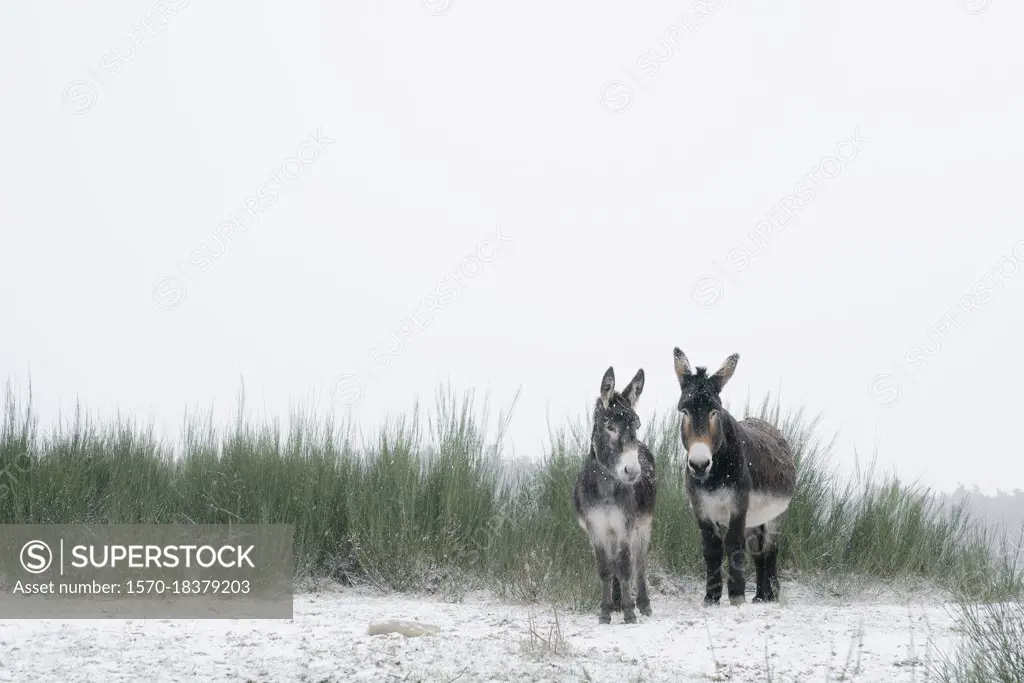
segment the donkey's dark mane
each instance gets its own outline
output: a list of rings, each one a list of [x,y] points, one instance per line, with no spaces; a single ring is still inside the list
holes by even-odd
[[[681,408],[684,398],[696,399],[703,403],[710,403],[716,406],[720,403],[719,395],[719,391],[715,384],[715,380],[713,376],[708,375],[706,367],[697,367],[695,372],[686,377],[685,383],[682,386],[682,394],[679,407]]]

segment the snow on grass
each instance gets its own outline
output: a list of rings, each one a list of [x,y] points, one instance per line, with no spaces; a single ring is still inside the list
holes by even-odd
[[[924,681],[925,660],[936,657],[935,647],[948,652],[954,636],[950,612],[934,596],[887,594],[827,601],[807,588],[793,591],[782,604],[701,607],[699,591],[653,596],[654,615],[634,625],[623,625],[621,613],[614,613],[612,625],[599,626],[596,613],[571,612],[545,605],[513,605],[476,593],[453,603],[430,597],[382,595],[354,589],[302,593],[296,596],[293,621],[225,620],[13,620],[0,622],[0,681],[175,681],[179,680],[298,681],[770,681]],[[399,634],[367,635],[370,624],[391,619],[416,621],[440,627],[438,635],[408,638]]]

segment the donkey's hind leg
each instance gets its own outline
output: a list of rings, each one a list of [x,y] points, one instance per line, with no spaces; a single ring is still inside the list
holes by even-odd
[[[646,579],[648,564],[648,551],[650,542],[651,524],[651,516],[638,518],[636,523],[635,536],[635,559],[637,592],[636,605],[642,615],[650,617],[652,613]]]
[[[765,547],[766,543],[766,532],[764,524],[759,526],[747,529],[746,538],[747,549],[754,561],[756,574],[756,592],[753,602],[761,602],[766,600],[766,596],[772,592],[767,584]]]
[[[778,520],[772,520],[750,531],[755,531],[756,540],[748,539],[748,545],[754,558],[757,569],[757,593],[753,601],[760,602],[771,602],[776,601],[779,590],[779,585],[777,577],[778,533]]]
[[[780,591],[780,587],[777,575],[777,559],[779,548],[778,540],[779,536],[779,519],[774,519],[764,525],[764,535],[766,548],[764,552],[765,562],[765,601],[776,601]]]

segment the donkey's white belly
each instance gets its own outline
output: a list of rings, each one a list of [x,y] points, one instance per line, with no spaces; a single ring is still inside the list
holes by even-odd
[[[784,512],[791,501],[791,497],[781,497],[752,491],[749,495],[749,500],[745,523],[746,528],[757,527],[770,521]],[[700,516],[718,525],[727,526],[730,519],[736,510],[736,501],[734,493],[727,489],[720,489],[712,493],[699,492],[700,510]]]
[[[619,543],[626,541],[627,527],[625,516],[621,510],[613,506],[603,506],[589,510],[586,516],[586,528],[594,544],[610,549],[617,547]]]
[[[727,489],[720,489],[712,493],[700,492],[698,496],[700,509],[699,516],[718,525],[727,525],[736,507],[735,502],[735,497],[732,491]]]
[[[652,515],[644,515],[635,519],[631,529],[627,529],[626,517],[619,508],[612,506],[591,509],[584,518],[578,518],[579,525],[587,532],[593,545],[603,547],[607,552],[614,554],[622,543],[626,543],[635,551],[645,553],[650,541],[652,522]]]
[[[746,520],[746,528],[759,526],[774,519],[787,510],[792,498],[752,492],[750,496]]]

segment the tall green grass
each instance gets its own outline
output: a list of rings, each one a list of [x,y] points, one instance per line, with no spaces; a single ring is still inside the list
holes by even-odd
[[[1019,600],[993,603],[978,603],[967,599],[958,603],[955,612],[959,641],[952,653],[942,653],[928,662],[931,679],[945,683],[1017,683],[1024,680],[1024,650],[1020,647],[1024,640],[1024,603]]]
[[[19,402],[8,386],[0,432],[0,523],[289,523],[295,526],[295,563],[299,574],[375,585],[386,590],[459,592],[484,587],[516,600],[552,599],[580,606],[594,604],[598,597],[591,550],[573,515],[569,497],[588,447],[589,427],[581,420],[552,432],[547,452],[525,465],[504,457],[498,446],[510,414],[500,414],[492,431],[486,404],[479,412],[473,395],[439,391],[433,411],[415,409],[366,438],[349,425],[296,413],[283,425],[277,421],[257,424],[246,418],[243,401],[231,427],[218,430],[210,416],[185,418],[181,444],[174,448],[153,438],[153,431],[121,418],[101,425],[81,412],[41,435],[30,402]],[[785,413],[770,396],[749,413],[776,423],[790,440],[798,458],[799,485],[783,528],[780,569],[822,577],[855,576],[883,579],[920,578],[953,588],[973,587],[991,597],[1015,593],[1021,585],[1017,573],[990,553],[986,532],[967,515],[965,507],[939,508],[930,493],[868,468],[851,479],[841,478],[831,466],[834,442],[818,438],[818,423],[800,411]],[[656,456],[659,488],[651,551],[655,576],[702,575],[703,565],[697,528],[683,491],[683,457],[675,418],[651,418],[643,438]]]
[[[958,591],[955,603],[950,609],[955,620],[956,640],[950,651],[939,651],[928,659],[928,672],[932,680],[948,683],[1018,683],[1024,680],[1024,650],[1020,647],[1024,641],[1024,598],[1019,594],[1009,597],[992,594],[979,596],[968,591]],[[1014,534],[1008,529],[1001,534],[997,555],[1005,559],[1005,565],[1021,567],[1024,559],[1024,527]],[[980,576],[975,585],[982,583]]]

